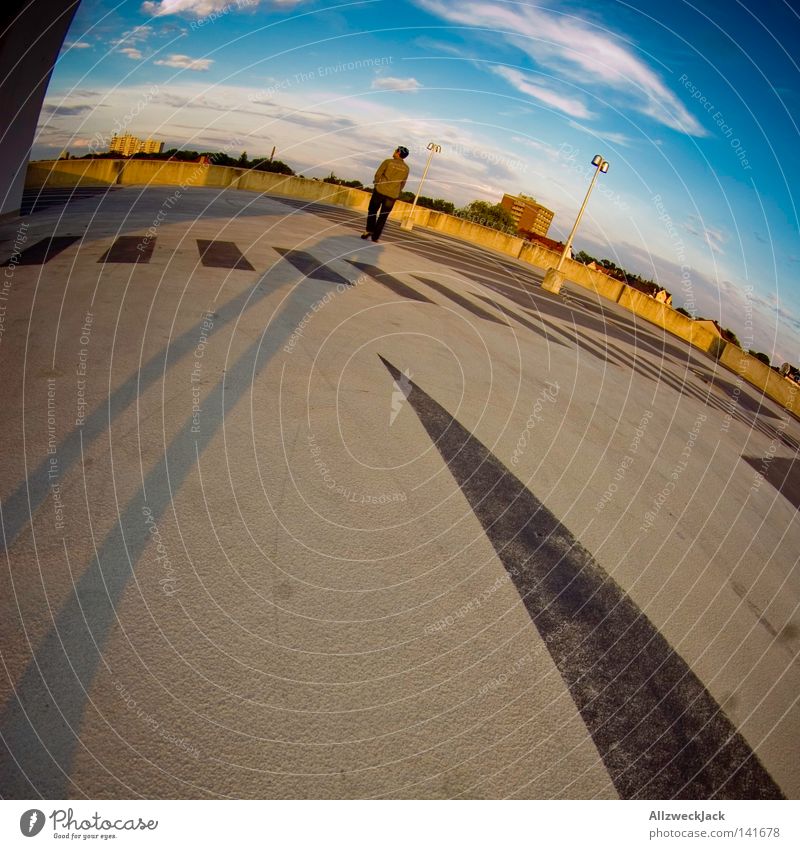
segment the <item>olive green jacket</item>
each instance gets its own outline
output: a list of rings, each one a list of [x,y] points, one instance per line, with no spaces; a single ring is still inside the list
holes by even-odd
[[[378,168],[374,177],[374,189],[386,197],[397,199],[402,192],[409,174],[409,168],[402,159],[390,158],[383,161]]]

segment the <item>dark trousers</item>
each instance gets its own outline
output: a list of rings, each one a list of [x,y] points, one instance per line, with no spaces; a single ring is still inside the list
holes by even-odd
[[[366,231],[370,233],[374,241],[377,241],[381,235],[387,219],[395,203],[395,199],[386,196],[374,190],[369,202]]]

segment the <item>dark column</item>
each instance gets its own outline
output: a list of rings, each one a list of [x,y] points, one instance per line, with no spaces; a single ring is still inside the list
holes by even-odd
[[[80,0],[4,0],[0,9],[0,106],[4,120],[0,121],[0,218],[16,214],[19,209],[29,155],[50,76]]]

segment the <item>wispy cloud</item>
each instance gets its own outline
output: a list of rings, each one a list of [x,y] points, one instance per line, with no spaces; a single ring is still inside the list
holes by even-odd
[[[545,155],[552,159],[558,158],[559,154],[559,149],[537,140],[520,136],[512,136],[511,141],[516,144],[525,146],[535,150],[540,153]]]
[[[207,59],[196,59],[183,54],[171,54],[165,59],[155,61],[154,64],[164,66],[183,69],[187,70],[204,71],[208,70],[215,60]]]
[[[119,52],[125,55],[129,58],[133,60],[139,60],[143,59],[143,55],[139,49],[132,47],[124,47],[119,50]]]
[[[634,139],[622,133],[612,131],[596,130],[583,125],[576,121],[568,121],[569,125],[577,130],[588,134],[598,140],[621,146],[629,146]]]
[[[590,119],[593,115],[580,100],[560,94],[544,85],[534,78],[515,69],[502,66],[493,66],[492,70],[516,88],[520,92],[548,106],[571,116]]]
[[[117,45],[130,44],[134,45],[141,42],[146,42],[152,39],[156,34],[154,27],[148,24],[144,24],[125,31],[120,37],[111,43]]]
[[[455,55],[461,58],[465,58],[465,49],[464,45],[453,42],[443,41],[424,35],[415,39],[414,43],[421,48],[426,50],[430,50],[437,54],[448,54]]]
[[[713,253],[720,254],[724,254],[723,245],[728,241],[728,236],[721,229],[705,226],[697,216],[690,216],[684,224],[684,229],[688,232],[703,239]]]
[[[94,107],[87,105],[76,105],[72,106],[63,104],[53,104],[45,103],[42,108],[41,112],[52,116],[67,117],[71,117],[83,115],[92,112]]]
[[[703,136],[708,134],[656,73],[613,33],[577,16],[525,5],[499,3],[492,0],[467,0],[457,3],[440,0],[414,0],[417,4],[431,13],[455,23],[484,28],[496,32],[497,36],[525,52],[538,65],[548,69],[561,78],[623,97],[627,106],[669,127],[694,136]]]
[[[422,87],[418,80],[412,77],[406,78],[380,76],[375,78],[371,86],[372,89],[377,90],[404,91],[417,91]]]
[[[171,15],[187,15],[195,17],[202,17],[215,13],[221,13],[226,14],[231,11],[251,10],[261,5],[270,5],[277,8],[291,8],[304,0],[273,0],[269,3],[263,3],[258,0],[147,0],[142,5],[142,12],[155,17],[159,17]]]
[[[82,41],[78,41],[76,42],[64,42],[64,47],[71,49],[88,49],[93,46],[88,42]]]

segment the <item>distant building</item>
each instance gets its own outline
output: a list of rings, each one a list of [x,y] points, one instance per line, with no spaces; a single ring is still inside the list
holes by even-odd
[[[672,295],[665,289],[657,284],[645,281],[640,281],[626,278],[625,283],[629,286],[655,299],[657,302],[664,303],[668,306],[672,307]]]
[[[501,202],[502,207],[508,210],[514,220],[518,232],[546,236],[553,219],[554,213],[537,202],[531,197],[524,195],[513,196],[505,193]]]
[[[620,275],[620,269],[613,269],[602,266],[593,260],[585,264],[587,268],[604,274],[652,298],[658,302],[663,303],[670,307],[674,306],[673,305],[672,295],[665,289],[657,284],[651,282],[634,279],[630,279],[624,272]]]
[[[565,245],[562,241],[552,239],[548,237],[528,231],[524,235],[525,240],[534,244],[540,245],[552,251],[562,253]]]
[[[610,269],[607,268],[598,264],[596,261],[593,260],[586,264],[586,267],[594,271],[597,271],[605,274],[608,276],[613,276]]]
[[[788,363],[783,363],[779,370],[779,372],[783,377],[796,383],[800,383],[800,370]]]
[[[163,151],[164,143],[160,141],[156,141],[150,138],[143,140],[127,133],[121,136],[114,134],[110,142],[109,150],[113,152],[117,152],[125,156],[130,156],[137,153],[160,153]]]
[[[146,139],[142,144],[142,150],[139,152],[150,153],[163,153],[164,142],[151,139]]]

